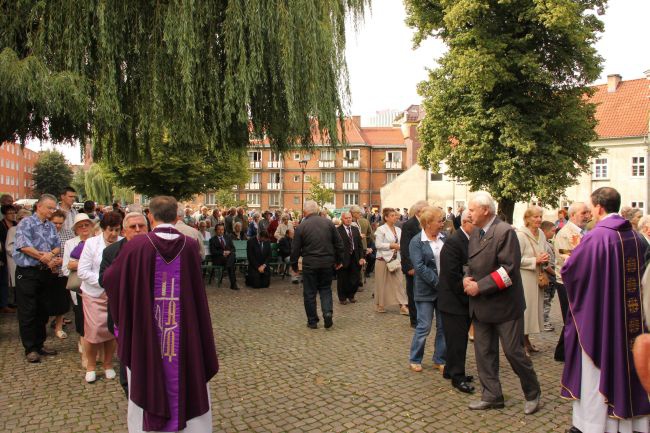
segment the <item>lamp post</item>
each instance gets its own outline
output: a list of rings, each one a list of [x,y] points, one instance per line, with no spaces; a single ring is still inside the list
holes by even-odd
[[[304,216],[304,189],[305,171],[308,161],[305,159],[299,161],[299,163],[301,170],[302,175],[301,182],[301,220]]]

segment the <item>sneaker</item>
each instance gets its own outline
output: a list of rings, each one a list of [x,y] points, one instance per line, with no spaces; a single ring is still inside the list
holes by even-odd
[[[96,372],[94,371],[89,371],[91,372],[86,372],[85,377],[85,381],[88,383],[94,383],[96,380]]]
[[[105,371],[105,375],[106,379],[113,379],[116,377],[116,373],[114,369],[110,368],[112,369],[106,369]]]

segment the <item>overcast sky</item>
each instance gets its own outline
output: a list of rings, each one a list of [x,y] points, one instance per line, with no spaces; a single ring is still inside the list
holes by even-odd
[[[347,55],[350,76],[351,102],[351,113],[365,117],[373,115],[376,111],[388,109],[401,110],[421,100],[416,90],[417,83],[427,78],[426,68],[436,67],[436,60],[445,50],[444,44],[436,40],[429,40],[416,50],[412,48],[412,30],[405,25],[405,10],[401,0],[373,0],[373,6],[358,30],[348,28]],[[604,67],[600,82],[605,80],[606,75],[616,73],[621,74],[624,80],[643,77],[643,72],[650,69],[650,53],[647,36],[647,20],[650,15],[650,0],[609,0],[609,7],[604,17],[605,31],[597,45],[598,51],[604,59]],[[80,163],[79,149],[68,146],[58,148],[64,152],[69,161],[76,164]],[[38,143],[27,144],[33,150],[42,150]]]

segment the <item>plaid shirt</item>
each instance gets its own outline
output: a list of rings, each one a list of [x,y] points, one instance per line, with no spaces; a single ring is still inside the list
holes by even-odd
[[[54,258],[63,258],[65,243],[70,239],[76,237],[72,231],[65,228],[63,228],[58,232],[58,236],[60,240],[61,248],[60,253]],[[62,271],[62,266],[57,266],[59,267],[54,268],[53,272],[59,275],[60,278],[65,276]]]

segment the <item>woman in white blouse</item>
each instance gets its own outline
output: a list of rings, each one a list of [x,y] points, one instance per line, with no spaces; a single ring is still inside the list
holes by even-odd
[[[78,276],[82,282],[81,286],[84,317],[84,349],[87,359],[86,373],[85,380],[90,383],[96,381],[96,357],[99,346],[103,344],[104,354],[103,368],[107,379],[115,379],[116,373],[112,366],[113,355],[116,347],[115,338],[108,330],[108,299],[104,289],[98,284],[99,272],[103,250],[109,245],[117,241],[121,230],[122,216],[116,212],[111,212],[104,215],[100,223],[101,233],[87,240],[78,263]]]
[[[392,273],[386,263],[400,259],[400,245],[401,229],[395,225],[399,218],[399,213],[392,208],[383,208],[383,214],[384,224],[378,227],[375,232],[375,245],[377,249],[377,258],[375,268],[375,297],[376,311],[384,314],[386,306],[399,305],[401,314],[408,315],[407,298],[403,277],[400,265]]]

